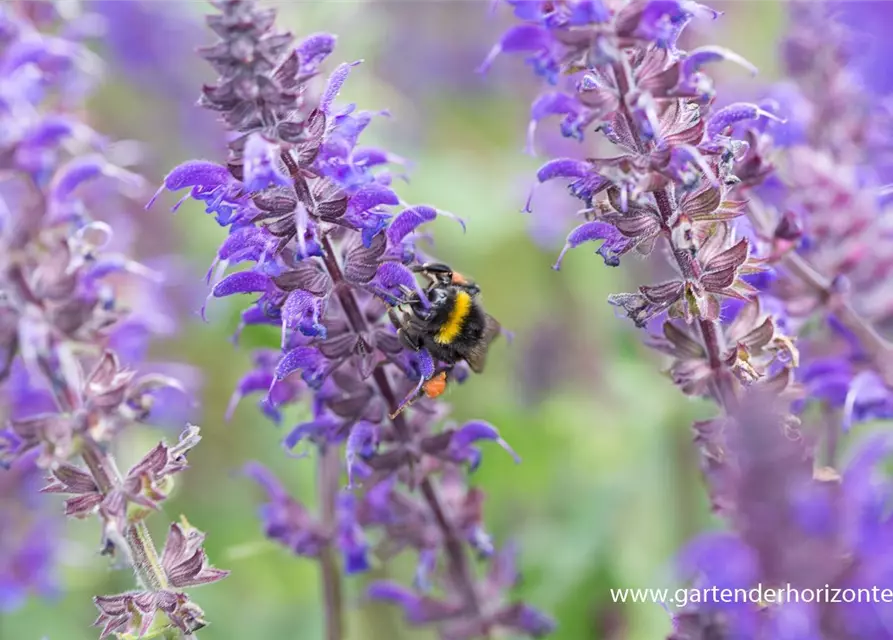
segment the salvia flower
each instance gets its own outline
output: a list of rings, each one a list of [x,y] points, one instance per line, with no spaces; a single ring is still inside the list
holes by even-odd
[[[46,13],[33,13],[30,2],[0,8],[0,153],[4,176],[0,191],[0,377],[14,395],[8,421],[0,431],[0,462],[15,475],[34,463],[50,474],[44,492],[66,494],[65,513],[76,518],[96,515],[102,524],[101,553],[119,556],[132,565],[143,590],[137,594],[96,598],[104,635],[123,630],[160,631],[172,626],[188,634],[200,626],[201,611],[181,589],[218,580],[227,573],[208,567],[201,545],[204,533],[175,524],[160,562],[143,519],[169,495],[172,477],[186,468],[186,454],[199,441],[198,428],[189,426],[175,445],[158,444],[122,478],[111,454],[118,434],[136,424],[147,421],[162,390],[182,387],[174,378],[140,371],[142,362],[124,363],[111,348],[123,330],[144,341],[156,324],[134,312],[129,304],[146,284],[156,284],[156,273],[133,260],[115,244],[113,219],[100,221],[92,216],[98,205],[96,188],[129,200],[143,192],[144,180],[114,162],[105,141],[77,118],[86,90],[95,82],[96,60],[85,44],[77,40],[80,21],[62,25],[62,16],[48,4]],[[9,581],[9,589],[27,588],[30,572],[39,576],[38,553],[44,563],[53,555],[43,542],[51,527],[33,535]],[[52,26],[55,35],[42,33],[37,26]]]
[[[719,47],[704,47],[687,53],[678,47],[679,34],[693,18],[717,18],[717,13],[695,2],[634,0],[628,3],[583,0],[556,3],[510,2],[522,23],[509,30],[486,63],[488,67],[500,52],[528,52],[536,70],[550,69],[547,78],[562,89],[548,89],[533,104],[531,130],[544,119],[560,115],[562,133],[581,140],[587,131],[600,131],[620,152],[613,157],[585,159],[561,158],[550,160],[537,173],[538,182],[565,180],[572,196],[582,201],[585,221],[571,232],[555,266],[558,270],[568,251],[586,243],[599,243],[598,252],[608,266],[617,267],[631,252],[646,256],[658,248],[667,253],[677,274],[673,280],[640,286],[636,292],[613,294],[608,301],[641,328],[657,318],[665,318],[664,334],[676,340],[671,352],[680,360],[673,368],[682,387],[699,394],[720,388],[727,401],[735,392],[732,370],[758,379],[776,372],[749,364],[751,341],[763,339],[737,327],[735,335],[726,335],[721,323],[722,310],[732,302],[753,300],[758,290],[749,281],[765,269],[766,258],[746,233],[738,233],[738,219],[746,213],[746,203],[738,194],[738,163],[745,159],[751,145],[733,136],[736,124],[752,120],[781,118],[759,105],[739,102],[715,109],[713,85],[703,71],[704,64],[725,60],[744,63],[737,55]],[[785,339],[767,325],[768,341]],[[666,351],[664,341],[654,344]]]
[[[889,108],[871,95],[868,79],[860,78],[852,41],[857,36],[829,17],[830,8],[821,3],[794,3],[790,10],[790,28],[782,44],[782,59],[792,80],[769,90],[769,99],[795,116],[789,124],[750,128],[748,134],[776,140],[777,174],[749,194],[752,225],[773,256],[783,278],[766,286],[766,294],[778,298],[795,326],[812,330],[801,348],[806,356],[798,377],[812,399],[841,412],[845,429],[858,421],[890,417],[890,346],[874,328],[887,329],[893,309],[886,283],[892,263],[887,235],[889,207],[882,180],[888,169],[891,144]]]
[[[716,419],[713,425],[700,425],[704,445],[723,452],[709,473],[715,501],[726,504],[733,531],[704,534],[686,545],[678,559],[680,573],[696,586],[751,589],[758,583],[775,588],[813,589],[866,589],[889,582],[889,549],[882,532],[889,528],[889,516],[881,507],[891,487],[879,467],[891,451],[889,439],[882,436],[869,439],[856,449],[855,455],[842,470],[815,465],[808,431],[800,428],[770,394],[759,393],[746,398],[754,403],[734,416]],[[777,638],[782,637],[817,637],[887,638],[889,631],[886,608],[863,600],[847,605],[817,598],[815,602],[778,602],[759,607],[753,603],[722,604],[718,602],[692,605],[678,617],[675,638],[699,638],[710,626],[723,629],[723,637]]]
[[[787,83],[761,104],[737,102],[721,106],[704,65],[725,60],[753,67],[720,46],[682,51],[678,36],[693,18],[715,18],[719,14],[694,2],[671,0],[529,2],[506,0],[521,23],[508,31],[484,64],[487,69],[499,54],[519,52],[552,85],[532,104],[529,136],[547,118],[559,118],[562,135],[577,139],[597,130],[618,150],[613,158],[551,159],[538,171],[538,182],[564,180],[571,195],[583,203],[584,222],[570,233],[556,269],[570,250],[591,241],[607,266],[618,267],[632,252],[647,255],[659,248],[670,258],[676,278],[611,296],[608,301],[650,334],[649,344],[672,358],[669,374],[685,394],[714,398],[725,415],[695,424],[695,436],[714,509],[726,517],[733,532],[699,538],[681,554],[682,571],[699,586],[746,587],[755,585],[850,586],[884,580],[885,551],[875,532],[886,526],[878,501],[885,490],[872,469],[888,454],[886,444],[870,442],[845,471],[835,470],[836,430],[857,420],[890,416],[890,347],[873,326],[886,321],[884,191],[876,186],[872,159],[882,162],[888,113],[867,97],[848,69],[849,51],[820,3],[797,4],[785,52],[798,89]],[[749,638],[888,637],[881,609],[855,605],[828,611],[816,607],[692,606],[675,617],[672,639]],[[826,439],[830,468],[816,464],[816,436],[802,428],[792,411],[804,409],[810,396],[840,410]],[[775,133],[785,147],[780,154],[772,152]]]
[[[366,551],[388,543],[388,529],[401,511],[390,490],[405,496],[414,528],[403,546],[417,549],[424,579],[454,596],[453,624],[476,630],[491,623],[477,590],[466,547],[489,550],[491,545],[479,526],[481,493],[467,490],[457,466],[477,467],[481,457],[476,443],[489,439],[507,448],[494,427],[475,422],[458,429],[438,429],[447,407],[422,393],[423,384],[444,369],[426,350],[410,351],[403,346],[387,316],[388,308],[413,296],[428,301],[411,268],[428,258],[413,243],[421,226],[447,213],[426,205],[406,206],[392,188],[393,167],[402,161],[384,149],[360,145],[359,137],[377,113],[337,104],[338,92],[357,63],[339,64],[317,94],[310,85],[335,47],[335,36],[318,32],[295,44],[292,35],[275,30],[275,13],[248,0],[218,0],[207,23],[220,40],[199,52],[220,76],[202,89],[201,105],[218,112],[231,134],[225,165],[202,160],[183,163],[168,174],[160,191],[188,191],[229,232],[209,272],[212,299],[247,294],[254,298],[242,315],[241,332],[256,324],[281,327],[280,351],[263,350],[255,358],[255,369],[241,381],[232,402],[250,393],[263,392],[262,408],[278,421],[283,405],[310,398],[311,417],[290,430],[282,442],[288,450],[319,453],[318,507],[313,510],[296,501],[260,466],[250,466],[247,472],[261,483],[269,498],[261,513],[267,535],[299,555],[320,560],[324,574],[327,634],[341,637],[338,566],[332,556],[340,552],[346,573],[365,570],[372,562]],[[348,489],[339,489],[341,471],[347,471]],[[465,373],[460,365],[452,375],[461,380]]]

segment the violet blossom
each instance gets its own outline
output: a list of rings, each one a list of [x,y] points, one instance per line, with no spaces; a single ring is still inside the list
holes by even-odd
[[[99,62],[80,38],[93,34],[91,16],[62,16],[52,5],[17,3],[0,7],[0,154],[4,177],[0,186],[0,379],[12,401],[10,414],[0,433],[0,464],[10,467],[13,481],[36,463],[48,476],[44,492],[66,494],[65,514],[75,517],[97,517],[101,526],[99,552],[122,558],[133,567],[139,587],[129,594],[95,597],[102,634],[171,631],[189,637],[205,623],[201,611],[181,589],[218,580],[227,573],[208,567],[201,545],[204,535],[188,525],[174,525],[160,562],[144,521],[170,493],[173,477],[186,468],[187,453],[199,441],[198,428],[189,426],[174,445],[160,443],[122,477],[112,456],[117,435],[150,418],[163,390],[182,388],[178,381],[149,371],[139,362],[124,364],[112,349],[117,331],[143,326],[140,340],[152,335],[153,321],[135,314],[129,304],[146,284],[154,284],[155,273],[134,260],[115,244],[113,219],[99,208],[114,200],[98,201],[93,190],[97,186],[120,198],[137,198],[145,186],[142,177],[114,163],[109,143],[78,117],[89,89],[98,81]],[[52,527],[45,527],[22,548],[18,572],[4,578],[4,590],[43,584],[41,563],[50,560]],[[3,521],[15,535],[19,520]]]
[[[713,45],[682,51],[678,37],[690,20],[719,18],[718,12],[690,0],[567,0],[560,2],[506,0],[521,23],[509,30],[484,63],[487,69],[501,53],[522,53],[534,71],[552,85],[532,105],[530,135],[547,118],[560,118],[561,133],[577,140],[597,130],[616,148],[612,157],[551,159],[538,171],[539,182],[564,179],[571,195],[581,201],[584,221],[570,234],[554,268],[558,269],[569,250],[594,241],[606,266],[617,267],[632,255],[662,251],[678,275],[669,280],[611,296],[608,301],[649,333],[648,344],[671,357],[669,374],[685,395],[713,398],[724,415],[695,425],[695,438],[714,510],[725,517],[732,530],[695,539],[679,556],[683,576],[699,587],[832,586],[856,588],[885,583],[888,554],[880,540],[889,523],[880,506],[888,488],[876,468],[889,450],[885,441],[870,441],[845,468],[837,462],[837,432],[859,420],[890,416],[890,346],[878,332],[887,316],[884,191],[877,182],[871,160],[886,149],[889,112],[857,87],[838,28],[819,3],[795,4],[785,51],[795,85],[783,84],[761,104],[734,103],[716,109],[716,91],[704,65],[725,60],[753,68],[735,53]],[[716,638],[888,638],[886,610],[870,603],[824,607],[794,603],[730,606],[691,605],[674,617],[673,640]],[[824,405],[830,429],[820,434],[795,416],[817,399]],[[785,148],[773,151],[774,134]]]
[[[220,40],[199,50],[220,77],[203,87],[200,105],[217,112],[231,134],[226,164],[200,160],[182,164],[167,175],[162,190],[189,192],[229,233],[208,273],[212,285],[209,300],[245,293],[255,297],[243,312],[239,333],[259,324],[281,327],[279,351],[262,350],[235,393],[234,403],[247,394],[261,392],[263,412],[279,421],[283,405],[310,400],[312,418],[294,427],[283,440],[285,448],[318,457],[318,510],[299,504],[263,467],[252,463],[245,471],[263,486],[270,500],[260,511],[266,534],[296,554],[318,560],[322,567],[326,638],[343,638],[341,574],[366,570],[374,560],[407,548],[418,555],[416,589],[401,592],[425,599],[424,590],[437,588],[451,603],[437,618],[408,617],[411,624],[434,624],[445,639],[480,637],[499,627],[538,637],[551,631],[551,621],[506,594],[514,580],[478,581],[469,558],[469,548],[484,559],[493,557],[494,546],[482,528],[481,492],[466,485],[462,468],[474,469],[481,463],[481,444],[490,441],[512,452],[494,427],[484,422],[440,426],[449,410],[443,403],[423,397],[406,408],[439,367],[427,351],[406,351],[386,316],[387,307],[405,299],[406,291],[422,292],[410,267],[428,259],[413,241],[421,225],[448,214],[426,205],[406,206],[392,188],[392,166],[400,160],[384,149],[359,145],[359,137],[377,114],[337,104],[339,90],[358,62],[342,63],[332,71],[320,95],[309,89],[335,45],[335,36],[321,32],[297,42],[275,28],[275,12],[248,0],[217,0],[207,23]],[[369,596],[393,601],[387,588],[373,587]],[[459,381],[468,374],[460,365],[452,376]]]

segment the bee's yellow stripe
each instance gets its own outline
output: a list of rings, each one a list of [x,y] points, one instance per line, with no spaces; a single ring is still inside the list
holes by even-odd
[[[455,298],[454,305],[449,314],[446,320],[434,337],[435,342],[442,344],[449,344],[457,338],[463,327],[464,323],[470,312],[472,307],[472,298],[466,291],[459,291]]]

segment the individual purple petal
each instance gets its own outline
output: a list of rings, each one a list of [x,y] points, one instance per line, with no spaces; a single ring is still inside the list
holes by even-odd
[[[547,30],[538,25],[522,24],[510,28],[488,54],[485,60],[478,68],[478,73],[486,73],[490,68],[497,57],[504,52],[535,51],[548,48],[551,41],[551,37]]]
[[[675,39],[679,34],[677,27],[693,17],[716,19],[720,13],[692,0],[650,0],[642,3],[631,3],[633,7],[644,5],[634,33],[641,38],[654,41],[661,47],[672,48],[675,44]]]
[[[243,473],[260,484],[271,499],[275,500],[284,498],[288,495],[282,484],[278,480],[271,471],[258,462],[251,461],[245,464],[243,468]]]
[[[324,312],[324,301],[310,293],[301,289],[291,292],[282,307],[281,313],[283,334],[282,333],[283,347],[286,343],[289,330],[297,327],[303,335],[318,337],[322,340],[326,338],[326,328],[320,322]]]
[[[758,72],[757,68],[741,56],[734,52],[723,47],[707,45],[690,51],[682,63],[681,76],[688,77],[699,71],[702,66],[709,63],[724,61],[730,61],[739,65],[748,70],[751,74],[756,75]]]
[[[373,599],[387,601],[398,605],[404,608],[407,613],[411,610],[417,607],[420,603],[420,597],[404,586],[394,582],[388,581],[377,581],[368,587],[367,595]]]
[[[569,234],[566,244],[552,268],[558,271],[567,252],[585,242],[603,240],[603,244],[596,252],[601,255],[608,266],[619,266],[619,256],[629,250],[631,241],[620,233],[613,225],[599,221],[592,221],[580,225]]]
[[[520,458],[500,435],[497,429],[488,423],[481,421],[472,421],[467,423],[453,434],[450,444],[450,450],[455,453],[460,455],[470,447],[475,442],[482,440],[494,441],[507,451],[517,463],[522,462]]]
[[[427,349],[423,348],[416,352],[416,362],[422,381],[428,380],[435,374],[435,363],[430,353]]]
[[[436,370],[435,363],[429,351],[424,348],[422,348],[413,354],[412,360],[415,364],[419,375],[417,383],[413,391],[404,398],[394,410],[395,415],[401,412],[416,400],[422,392],[425,382],[431,379]]]
[[[354,151],[352,155],[355,164],[365,166],[366,168],[388,163],[395,164],[404,164],[407,162],[402,158],[383,149],[372,147],[357,147]]]
[[[225,166],[206,161],[197,160],[184,163],[175,168],[164,178],[162,186],[146,206],[149,209],[164,188],[172,192],[188,188],[199,186],[206,190],[210,187],[230,184],[236,181]]]
[[[557,178],[583,178],[590,174],[592,167],[587,161],[568,158],[558,158],[550,161],[543,165],[537,172],[537,179],[542,183]]]
[[[54,176],[51,186],[50,199],[54,202],[61,202],[67,200],[78,187],[84,183],[102,176],[111,176],[138,180],[137,176],[112,165],[101,155],[95,154],[76,158],[59,168]]]
[[[282,442],[283,447],[288,450],[292,450],[301,442],[307,438],[317,443],[326,441],[331,433],[338,425],[331,418],[325,417],[296,425],[286,436]]]
[[[552,618],[532,607],[523,603],[515,603],[505,608],[497,614],[496,619],[501,626],[535,638],[542,638],[552,633],[556,628],[556,623]]]
[[[259,262],[264,252],[271,248],[275,238],[265,229],[261,227],[249,226],[234,229],[226,238],[218,250],[217,259],[234,264],[244,260]]]
[[[709,181],[716,186],[717,179],[713,170],[705,158],[696,147],[686,144],[674,145],[671,151],[671,160],[668,169],[675,170],[680,173],[690,164],[698,168]]]
[[[427,298],[422,291],[414,274],[411,270],[402,264],[397,262],[385,262],[379,266],[376,272],[375,280],[380,287],[392,296],[395,301],[406,297],[402,289],[407,288],[417,292],[422,301],[427,302]]]
[[[324,114],[329,114],[331,106],[340,91],[350,72],[351,68],[361,63],[361,61],[356,61],[352,63],[341,63],[331,74],[328,80],[324,91],[319,103],[319,108]]]
[[[362,213],[381,205],[395,205],[399,203],[399,198],[393,190],[385,186],[378,183],[371,183],[359,189],[355,194],[351,196],[348,206],[348,210],[357,213]]]
[[[420,226],[425,223],[432,221],[437,217],[437,210],[429,206],[420,205],[405,210],[398,215],[388,227],[387,234],[390,244],[394,246],[399,245],[407,235],[413,232]]]
[[[564,92],[552,91],[539,96],[531,106],[531,118],[528,127],[528,152],[533,154],[535,132],[539,122],[545,118],[556,115],[564,115],[567,123],[563,123],[562,132],[564,136],[582,141],[583,133],[581,128],[574,125],[585,108],[577,97]]]
[[[266,292],[271,285],[271,278],[265,274],[254,271],[243,271],[231,274],[215,285],[212,291],[213,296],[219,298],[237,294],[260,293]]]
[[[315,73],[320,65],[334,50],[338,38],[334,34],[320,32],[312,34],[308,36],[297,45],[296,50],[300,61],[301,71],[306,74]]]
[[[353,487],[357,466],[361,461],[369,458],[374,454],[378,445],[378,427],[370,422],[362,421],[353,426],[347,439],[345,453],[349,487]]]
[[[709,141],[715,140],[726,128],[738,122],[764,117],[777,122],[785,122],[785,120],[763,109],[757,105],[748,103],[734,103],[723,108],[713,113],[708,121],[705,138]]]
[[[867,370],[857,374],[849,385],[844,403],[842,421],[842,427],[845,432],[849,431],[854,423],[874,419],[885,419],[893,417],[893,393],[878,374],[871,370]]]
[[[413,584],[416,589],[424,593],[430,592],[432,587],[430,578],[436,570],[438,557],[437,550],[428,548],[424,548],[419,551],[419,557],[414,574]]]
[[[458,614],[461,610],[461,606],[440,601],[424,596],[417,595],[405,587],[396,583],[387,581],[378,581],[371,584],[367,591],[368,597],[377,600],[383,600],[401,607],[408,622],[412,624],[426,624],[448,619]]]
[[[303,380],[312,388],[316,388],[321,382],[327,368],[327,361],[317,348],[301,346],[294,349],[285,354],[276,366],[275,374],[276,380],[282,380],[300,369]]]
[[[243,397],[251,393],[264,392],[268,391],[275,381],[273,374],[269,371],[251,371],[242,378],[237,385],[229,401],[224,417],[226,421],[230,420],[238,404]]]

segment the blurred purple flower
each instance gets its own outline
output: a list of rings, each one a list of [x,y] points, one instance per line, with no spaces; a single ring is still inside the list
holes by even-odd
[[[219,579],[226,573],[207,568],[201,545],[203,534],[190,528],[181,545],[172,531],[160,565],[151,561],[156,553],[142,520],[171,492],[171,477],[186,468],[185,454],[199,440],[197,427],[190,427],[175,446],[157,445],[121,478],[110,449],[123,429],[159,416],[172,405],[164,390],[183,389],[177,380],[147,370],[140,361],[148,334],[170,332],[169,320],[160,310],[158,289],[157,273],[128,257],[129,247],[113,230],[129,226],[117,215],[101,221],[90,216],[93,209],[112,210],[144,194],[145,181],[115,161],[116,149],[79,120],[87,92],[97,81],[98,61],[81,39],[94,35],[92,15],[68,18],[58,7],[35,3],[14,3],[0,7],[0,168],[5,176],[0,188],[0,380],[9,403],[8,421],[0,430],[0,464],[11,468],[1,480],[13,484],[38,467],[51,471],[45,491],[67,494],[65,513],[76,518],[96,514],[101,524],[102,554],[119,554],[131,564],[143,590],[139,600],[95,599],[104,615],[113,617],[104,631],[132,629],[124,618],[151,617],[127,607],[157,603],[173,626],[192,631],[185,619],[200,619],[200,611],[179,588]],[[29,530],[27,514],[11,512],[13,503],[3,499],[0,593],[9,607],[30,589],[45,589],[54,556],[52,521],[40,522],[40,529]],[[108,347],[117,340],[126,345],[127,365]],[[84,466],[69,461],[77,456]]]
[[[221,131],[214,121],[201,111],[194,108],[196,83],[202,79],[203,70],[194,55],[194,50],[202,41],[204,31],[197,12],[193,12],[189,3],[159,5],[151,0],[89,0],[86,5],[105,21],[104,41],[109,51],[108,59],[117,75],[141,92],[151,87],[151,96],[169,101],[174,109],[165,109],[168,115],[174,115],[176,128],[192,144],[209,151],[218,149]]]
[[[690,542],[678,557],[681,575],[694,580],[693,586],[749,590],[758,584],[803,589],[867,589],[891,580],[887,536],[891,520],[883,505],[891,489],[890,480],[878,467],[891,453],[891,442],[884,436],[864,441],[842,473],[827,467],[815,467],[808,433],[783,413],[786,408],[769,395],[754,392],[736,416],[713,420],[718,424],[697,426],[704,448],[721,453],[707,473],[715,504],[724,506],[733,531],[705,534]],[[817,600],[812,603],[778,602],[762,610],[751,604],[702,603],[690,606],[677,619],[677,638],[699,637],[692,627],[719,625],[729,637],[778,638],[779,629],[799,618],[801,634],[808,628],[810,637],[888,638],[889,631],[886,608],[866,600],[845,604]]]
[[[0,468],[0,537],[4,541],[0,548],[0,612],[7,613],[21,606],[30,595],[35,594],[44,597],[52,596],[57,592],[56,573],[60,524],[46,506],[36,499],[42,472],[36,464],[36,452],[16,459],[8,470]]]

